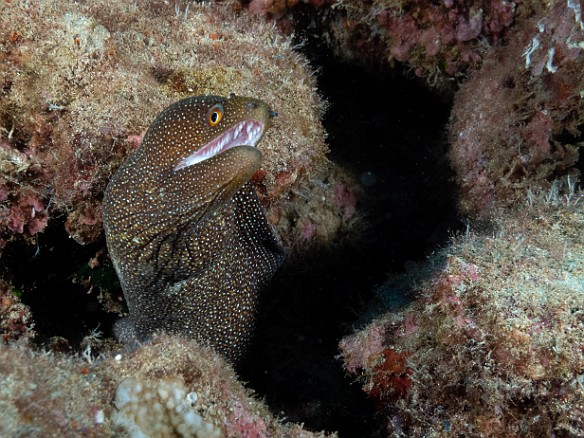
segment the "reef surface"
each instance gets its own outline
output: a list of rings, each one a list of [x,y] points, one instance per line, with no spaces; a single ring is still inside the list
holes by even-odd
[[[0,434],[109,436],[113,433],[167,433],[190,436],[324,436],[280,419],[239,382],[231,366],[199,344],[162,334],[130,354],[95,326],[108,321],[104,310],[125,313],[103,236],[101,209],[104,188],[116,169],[137,146],[155,115],[170,103],[190,95],[233,93],[261,98],[280,114],[260,146],[265,162],[251,182],[292,261],[274,284],[284,296],[292,285],[304,291],[286,298],[308,297],[304,306],[285,307],[277,323],[288,326],[303,359],[299,368],[282,336],[284,330],[265,325],[263,339],[274,339],[251,350],[278,357],[267,369],[249,361],[255,373],[270,376],[262,391],[288,368],[300,376],[280,387],[292,388],[289,407],[295,421],[329,412],[321,399],[307,404],[300,395],[323,373],[345,372],[374,404],[366,406],[381,422],[362,426],[380,436],[435,437],[580,436],[584,433],[583,383],[584,209],[582,186],[584,25],[581,2],[569,0],[515,1],[341,0],[188,2],[2,1],[0,19],[0,278],[0,411],[10,413],[0,423]],[[396,75],[405,78],[443,101],[451,116],[433,142],[428,132],[445,111],[431,120],[420,111],[419,122],[391,135],[389,127],[403,125],[399,102],[381,99],[389,94],[363,85],[371,99],[356,100],[345,91],[346,102],[360,102],[356,109],[338,105],[329,112],[330,145],[321,121],[327,105],[319,95],[314,72],[298,51],[304,38],[319,54],[387,72],[387,87],[399,87]],[[448,191],[431,189],[450,178],[425,172],[423,164],[433,160],[451,163],[459,217],[468,227],[431,246],[431,199]],[[333,150],[343,166],[329,162],[327,151],[341,143],[381,168],[384,163],[400,177],[377,183],[388,175],[368,171],[353,177],[351,155]],[[354,274],[368,279],[389,277],[372,291],[346,292],[359,258],[387,264],[380,273],[365,269]],[[322,331],[335,338],[332,348],[319,350],[327,371],[316,366],[313,348],[325,336],[294,326],[316,318]],[[346,235],[365,234],[388,224],[397,225],[392,234],[377,233],[355,250]],[[347,68],[346,84],[333,84],[338,90],[358,89],[358,80]],[[84,320],[76,306],[91,307],[96,319]],[[337,251],[348,251],[347,264],[335,266]],[[341,140],[333,125],[355,128]],[[363,207],[367,198],[376,197],[377,212]],[[37,304],[70,301],[66,309]],[[311,278],[307,273],[320,264],[328,268]],[[386,122],[388,105],[397,119],[396,125]],[[409,232],[392,245],[386,236]],[[392,141],[369,136],[376,128]],[[345,315],[341,322],[329,314],[334,310]],[[449,225],[433,224],[443,236]],[[303,311],[322,296],[320,307]],[[427,149],[409,146],[427,140]]]

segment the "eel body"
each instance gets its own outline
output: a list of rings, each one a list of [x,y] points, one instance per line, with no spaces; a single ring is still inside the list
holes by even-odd
[[[122,286],[130,314],[118,335],[126,340],[145,341],[155,332],[163,331],[201,340],[234,362],[245,351],[253,333],[260,292],[283,261],[284,253],[266,219],[261,205],[249,180],[261,165],[261,154],[256,148],[275,113],[261,100],[231,95],[227,98],[218,96],[196,96],[179,101],[166,108],[151,124],[139,148],[124,162],[111,179],[104,195],[103,218],[108,249]]]

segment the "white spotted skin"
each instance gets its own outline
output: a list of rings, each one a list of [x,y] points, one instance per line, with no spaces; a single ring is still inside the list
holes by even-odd
[[[109,252],[119,277],[129,310],[129,328],[137,341],[143,341],[159,330],[201,340],[232,361],[237,361],[250,343],[256,319],[260,293],[282,262],[285,255],[269,225],[249,179],[261,166],[261,154],[254,146],[260,141],[273,113],[263,101],[243,97],[196,96],[177,102],[163,111],[150,126],[141,145],[114,174],[105,192],[103,206],[104,226]],[[255,144],[236,146],[237,140],[227,149],[201,161],[191,156],[229,131],[246,132],[239,124],[248,122],[252,137],[245,140]],[[223,117],[214,127],[209,121],[209,109],[218,104],[222,105]]]

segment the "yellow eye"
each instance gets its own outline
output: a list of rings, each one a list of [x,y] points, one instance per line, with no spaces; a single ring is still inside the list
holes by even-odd
[[[222,105],[218,104],[216,104],[209,109],[208,116],[208,122],[211,127],[213,127],[217,125],[221,120],[223,116],[223,112],[224,110]]]

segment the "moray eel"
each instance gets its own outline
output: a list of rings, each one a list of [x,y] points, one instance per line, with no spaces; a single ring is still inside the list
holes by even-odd
[[[150,125],[139,148],[121,165],[108,184],[103,200],[103,221],[109,253],[119,278],[129,310],[129,317],[115,329],[123,341],[145,342],[155,332],[162,331],[200,340],[232,361],[237,361],[248,346],[254,329],[260,292],[283,261],[284,253],[266,219],[261,205],[249,180],[260,167],[262,155],[256,147],[276,113],[260,100],[232,95],[228,98],[207,95],[187,98],[170,105]]]

